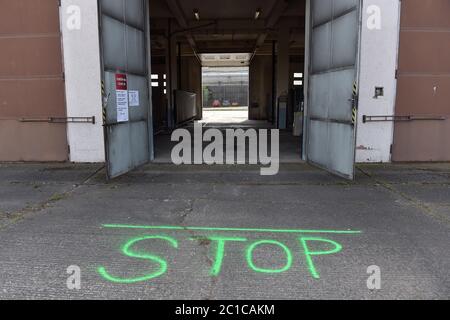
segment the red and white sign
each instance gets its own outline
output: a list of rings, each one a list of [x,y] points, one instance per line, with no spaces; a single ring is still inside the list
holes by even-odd
[[[125,122],[129,121],[129,102],[128,91],[127,74],[115,74],[116,86],[116,94],[117,116],[117,122]]]
[[[116,90],[128,90],[127,74],[117,74],[115,75],[116,85]]]

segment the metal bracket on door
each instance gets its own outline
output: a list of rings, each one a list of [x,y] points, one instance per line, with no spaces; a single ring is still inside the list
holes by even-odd
[[[442,116],[417,116],[413,115],[403,116],[394,116],[390,115],[374,116],[370,116],[364,115],[363,118],[363,123],[374,122],[399,122],[420,121],[443,121],[447,119],[446,117]]]

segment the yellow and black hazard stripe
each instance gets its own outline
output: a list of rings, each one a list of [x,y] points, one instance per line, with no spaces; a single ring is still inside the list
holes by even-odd
[[[357,109],[354,107],[352,110],[352,124],[355,125],[356,125],[357,121]]]
[[[102,116],[103,120],[103,124],[106,124],[107,120],[107,118],[106,107],[103,107]]]
[[[102,114],[103,124],[106,124],[107,120],[107,103],[106,99],[107,99],[105,87],[105,84],[103,80],[101,83],[101,90],[103,102],[102,110]]]
[[[352,124],[355,125],[356,125],[357,121],[358,109],[358,86],[356,81],[354,81],[352,90],[352,94],[353,98],[352,99],[353,103],[352,108]]]

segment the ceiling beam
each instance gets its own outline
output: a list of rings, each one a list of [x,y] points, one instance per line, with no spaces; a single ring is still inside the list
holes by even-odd
[[[187,21],[183,13],[183,12],[178,3],[177,0],[166,0],[166,2],[171,12],[177,21],[181,28],[186,29],[188,29],[189,26]],[[193,51],[195,56],[197,56],[197,47],[195,41],[195,40],[190,32],[186,32],[185,34],[187,41],[191,47]]]
[[[173,16],[174,16],[181,28],[186,29],[188,28],[188,24],[181,9],[178,4],[177,0],[166,0],[166,2]]]
[[[288,6],[288,0],[277,0],[275,4],[270,13],[267,20],[266,25],[267,28],[273,28],[278,22],[283,14],[286,10]]]
[[[277,30],[274,28],[268,28],[265,20],[243,19],[238,19],[234,20],[228,19],[222,20],[206,20],[191,22],[188,29],[189,33],[195,37],[197,35],[221,35],[228,34],[232,35],[245,34],[254,34],[273,33]],[[305,23],[303,17],[283,17],[283,23],[289,25],[291,29],[297,29],[301,28],[304,30]],[[152,34],[160,33],[165,34],[167,26],[167,19],[154,19],[152,22]]]
[[[269,14],[267,20],[265,27],[266,29],[272,29],[276,25],[287,8],[288,6],[288,1],[286,0],[275,0],[275,1]],[[250,60],[250,63],[256,55],[256,54],[258,50],[264,43],[268,35],[267,31],[266,31],[258,36],[252,56]]]

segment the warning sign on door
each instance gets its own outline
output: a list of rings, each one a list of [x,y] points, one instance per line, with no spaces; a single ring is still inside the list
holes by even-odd
[[[129,121],[129,102],[128,91],[127,74],[116,74],[115,78],[116,80],[116,94],[117,116],[117,122],[125,122]]]
[[[140,103],[139,91],[135,90],[129,90],[129,106],[132,107],[139,107]]]
[[[127,74],[117,74],[115,75],[116,83],[116,90],[128,90]]]

